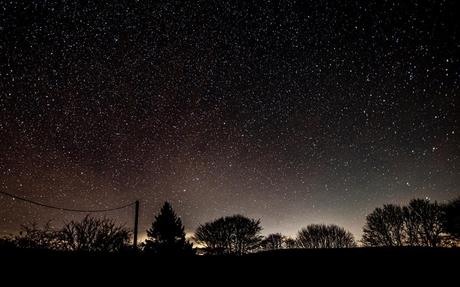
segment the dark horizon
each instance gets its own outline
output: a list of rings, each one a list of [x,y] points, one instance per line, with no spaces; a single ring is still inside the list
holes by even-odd
[[[445,203],[460,196],[458,105],[460,39],[457,1],[267,1],[197,1],[189,4],[178,1],[116,1],[76,3],[31,1],[0,4],[0,149],[0,190],[45,204],[73,209],[104,209],[140,200],[140,239],[164,201],[171,201],[189,234],[194,232],[199,225],[222,216],[238,214],[261,219],[264,234],[279,232],[294,237],[300,228],[315,223],[336,224],[350,231],[360,240],[366,216],[375,208],[388,203],[404,205],[415,197]],[[51,219],[56,225],[85,216],[38,207],[0,195],[0,236],[19,230],[20,225],[34,220],[43,223]],[[132,227],[133,210],[127,207],[104,215]]]

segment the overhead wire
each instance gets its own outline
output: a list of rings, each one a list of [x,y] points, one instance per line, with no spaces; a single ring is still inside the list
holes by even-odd
[[[0,193],[9,197],[36,205],[43,207],[64,211],[74,212],[89,213],[107,212],[110,211],[118,210],[131,206],[135,204],[135,202],[132,202],[128,204],[112,208],[102,209],[76,209],[60,207],[42,203],[22,197],[7,192],[1,191],[0,192]]]

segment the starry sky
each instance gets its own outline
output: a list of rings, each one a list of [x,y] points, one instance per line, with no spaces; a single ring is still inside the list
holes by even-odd
[[[413,198],[427,198],[443,202],[460,195],[458,94],[460,79],[460,45],[457,1],[438,0],[426,1],[121,1],[30,1],[0,1],[0,190],[43,203],[68,208],[98,209],[123,205],[139,199],[141,203],[140,224],[141,237],[164,201],[170,201],[190,233],[200,224],[220,216],[238,213],[261,219],[265,234],[276,231],[292,236],[302,227],[312,223],[335,223],[351,231],[359,240],[366,214],[384,203],[402,204]],[[20,225],[31,221],[44,222],[51,220],[56,225],[85,215],[43,208],[0,195],[0,235],[18,230]],[[133,209],[127,208],[101,214],[132,227]]]

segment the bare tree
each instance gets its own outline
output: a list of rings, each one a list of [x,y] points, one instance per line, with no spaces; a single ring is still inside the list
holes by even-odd
[[[275,233],[267,235],[262,241],[261,244],[262,249],[265,250],[276,250],[285,248],[285,242],[286,238],[280,233]]]
[[[289,237],[285,239],[285,245],[286,249],[293,249],[298,247],[297,242],[295,239]]]
[[[24,225],[18,235],[9,238],[8,243],[10,247],[37,249],[80,251],[91,251],[114,252],[120,251],[128,246],[130,238],[130,231],[122,226],[117,226],[111,219],[98,219],[87,216],[80,222],[72,221],[66,224],[60,229],[53,229],[49,221],[41,228],[35,223]]]
[[[442,234],[444,230],[444,211],[440,205],[435,201],[434,203],[430,203],[430,201],[422,199],[415,199],[410,201],[409,205],[403,208],[404,212],[407,229],[407,245],[414,245],[432,247],[436,247],[441,245],[443,238]]]
[[[59,231],[54,230],[51,225],[51,221],[49,221],[40,228],[35,222],[24,225],[21,226],[21,230],[18,235],[14,237],[11,241],[16,247],[22,248],[43,249],[47,249],[56,250],[62,248],[62,243],[59,236]]]
[[[100,219],[87,216],[80,222],[71,221],[65,225],[60,232],[60,237],[64,250],[81,251],[90,251],[113,252],[120,251],[126,248],[129,243],[130,237],[130,233],[124,226],[118,226],[111,220],[106,218]]]
[[[297,243],[298,247],[305,248],[351,248],[356,246],[354,238],[352,234],[341,227],[334,225],[312,224],[300,230],[297,237]]]
[[[404,244],[405,236],[405,230],[404,232],[405,225],[404,214],[401,207],[389,204],[382,207],[384,208],[377,208],[370,214],[366,218],[366,224],[363,230],[363,236],[362,241],[365,246],[401,246]]]
[[[365,246],[385,246],[389,247],[398,246],[415,246],[436,247],[444,244],[445,222],[445,216],[444,209],[436,202],[432,203],[424,199],[413,199],[407,206],[401,207],[389,204],[381,208],[377,208],[370,214],[366,218],[366,224],[363,229],[363,236],[362,241]]]
[[[262,239],[260,233],[262,229],[260,225],[260,220],[256,220],[245,217],[241,215],[235,215],[233,216],[223,217],[211,222],[199,226],[195,234],[194,238],[197,243],[203,245],[206,253],[220,255],[224,254],[241,255],[254,251],[258,248]]]

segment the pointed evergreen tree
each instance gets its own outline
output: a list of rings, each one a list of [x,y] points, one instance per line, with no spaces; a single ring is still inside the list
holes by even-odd
[[[185,237],[184,227],[182,224],[181,219],[177,216],[169,202],[165,202],[159,214],[155,218],[150,229],[147,230],[147,234],[148,238],[145,243],[144,248],[145,252],[152,252],[161,255],[191,255],[195,253],[192,245]]]

